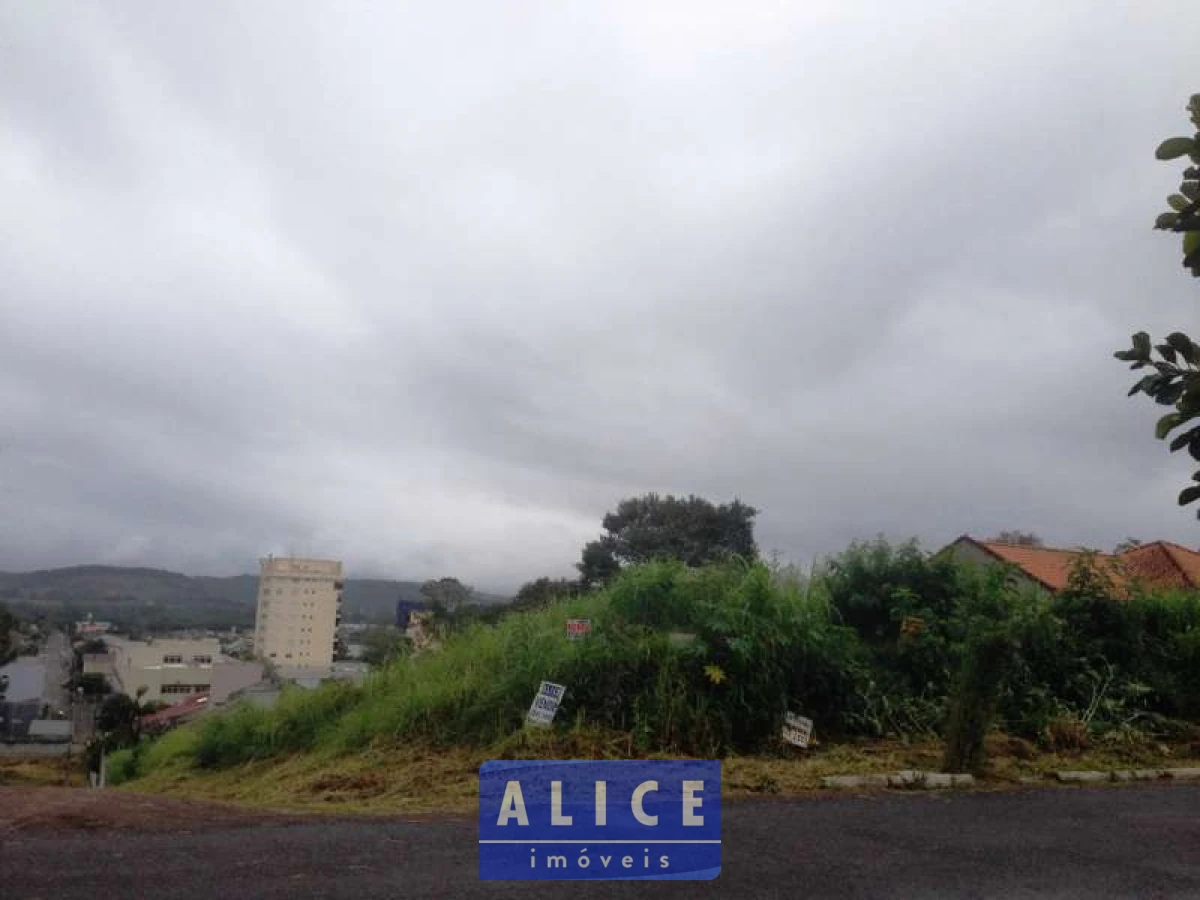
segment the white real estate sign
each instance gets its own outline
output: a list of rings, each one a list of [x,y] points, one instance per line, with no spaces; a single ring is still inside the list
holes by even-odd
[[[813,727],[812,720],[787,712],[782,730],[782,738],[785,742],[801,747],[808,747]]]
[[[566,689],[564,686],[548,682],[542,682],[527,715],[526,723],[546,728],[551,724]]]

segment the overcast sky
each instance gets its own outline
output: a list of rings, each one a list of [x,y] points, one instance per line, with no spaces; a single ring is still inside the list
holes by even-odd
[[[268,551],[343,558],[352,574],[416,579],[453,574],[481,588],[508,589],[538,575],[565,575],[618,499],[655,489],[756,505],[760,545],[802,563],[878,533],[935,547],[960,534],[1032,529],[1052,544],[1110,546],[1127,536],[1200,544],[1200,522],[1174,503],[1192,468],[1151,435],[1159,407],[1124,395],[1134,376],[1111,356],[1134,330],[1195,330],[1200,289],[1179,265],[1179,242],[1149,228],[1183,167],[1152,159],[1159,139],[1188,130],[1183,105],[1199,87],[1200,3],[1179,2],[832,2],[374,3],[34,3],[0,0],[0,569],[91,563],[147,565],[215,575],[253,570]]]

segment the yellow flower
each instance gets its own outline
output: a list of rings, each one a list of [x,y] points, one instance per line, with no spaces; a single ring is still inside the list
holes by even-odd
[[[706,675],[713,684],[720,684],[725,680],[726,676],[723,670],[718,665],[708,665],[704,670]]]

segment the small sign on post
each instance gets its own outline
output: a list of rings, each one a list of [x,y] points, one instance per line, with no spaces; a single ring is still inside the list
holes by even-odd
[[[558,707],[566,690],[564,686],[548,682],[542,682],[527,715],[526,724],[542,727],[547,727],[551,725]]]
[[[569,640],[580,640],[587,636],[591,630],[591,620],[588,618],[575,618],[567,620],[566,627],[566,633]]]
[[[804,748],[808,747],[812,733],[813,725],[813,720],[790,713],[785,713],[785,720],[782,730],[782,739],[787,743]]]

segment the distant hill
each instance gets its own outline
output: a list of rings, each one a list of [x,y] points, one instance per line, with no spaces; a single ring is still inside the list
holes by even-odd
[[[167,570],[90,565],[19,573],[0,573],[0,602],[21,614],[47,615],[62,623],[92,614],[95,619],[110,621],[127,628],[252,627],[254,622],[258,575],[242,575],[226,577],[189,576]],[[343,621],[393,623],[398,599],[419,604],[421,582],[347,578],[343,595]],[[487,604],[507,602],[510,598],[476,591],[472,601]]]

